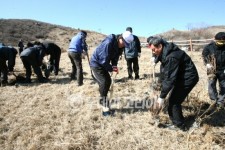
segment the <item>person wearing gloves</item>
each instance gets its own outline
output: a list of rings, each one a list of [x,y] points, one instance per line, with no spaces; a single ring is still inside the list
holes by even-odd
[[[107,98],[107,95],[112,81],[109,72],[114,72],[118,73],[117,63],[118,63],[119,56],[122,54],[124,47],[129,47],[129,43],[131,43],[134,39],[132,34],[128,31],[127,31],[120,35],[111,34],[106,37],[95,50],[92,55],[90,62],[90,65],[93,72],[93,74],[99,86],[100,99],[100,103],[103,107],[103,116],[108,116],[114,114],[114,110],[110,110],[109,102]]]
[[[202,55],[205,66],[206,64],[208,79],[208,93],[211,100],[216,101],[217,105],[220,107],[224,107],[225,87],[225,32],[220,32],[216,34],[213,41],[204,47],[203,52],[202,50]],[[217,88],[216,86],[217,80],[219,83],[219,93],[217,92]]]
[[[162,82],[162,86],[159,97],[156,101],[154,107],[155,111],[161,110],[164,103],[166,97],[171,90],[171,92],[167,102],[169,102],[168,111],[169,116],[173,124],[168,126],[172,129],[176,129],[187,130],[184,120],[181,103],[185,100],[186,97],[197,83],[199,80],[198,72],[193,62],[189,56],[182,50],[178,46],[173,43],[169,43],[159,37],[153,37],[149,42],[149,48],[152,50],[153,54],[157,56],[163,68],[161,73],[163,74],[164,78]]]
[[[128,78],[129,79],[133,79],[132,73],[134,72],[135,74],[135,79],[139,79],[139,70],[138,57],[142,56],[141,55],[141,46],[139,38],[135,35],[133,35],[134,39],[133,42],[131,42],[129,47],[126,47],[124,52],[125,58],[127,62]],[[127,31],[131,32],[132,34],[132,29],[131,27],[127,27],[126,30]],[[133,68],[132,66],[133,64]]]
[[[1,47],[0,48],[0,66],[1,82],[2,86],[4,86],[8,84],[8,72],[13,72],[15,64],[16,56],[18,52],[17,51],[15,48],[7,46],[3,46]],[[7,62],[9,63],[6,63]]]
[[[83,85],[83,75],[82,58],[82,53],[85,52],[83,53],[87,54],[87,46],[86,42],[87,32],[85,31],[80,31],[72,38],[70,42],[68,51],[68,55],[71,61],[72,65],[71,80],[75,80],[77,79],[78,84],[76,85],[80,86]]]

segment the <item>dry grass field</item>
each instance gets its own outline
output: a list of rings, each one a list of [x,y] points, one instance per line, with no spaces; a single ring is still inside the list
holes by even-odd
[[[223,110],[217,112],[205,119],[199,128],[190,128],[188,132],[170,130],[166,128],[161,128],[157,127],[158,122],[154,119],[149,110],[142,105],[144,100],[149,99],[153,96],[150,87],[152,80],[152,70],[150,62],[151,53],[149,49],[143,48],[140,60],[140,80],[127,80],[126,60],[121,59],[118,64],[120,71],[115,80],[114,87],[113,98],[117,100],[119,105],[117,109],[114,117],[102,117],[101,113],[101,109],[98,103],[98,85],[92,80],[87,58],[83,59],[84,75],[84,85],[80,87],[76,87],[76,82],[69,80],[69,74],[71,70],[71,64],[66,53],[62,54],[60,65],[61,70],[58,77],[50,76],[50,82],[45,84],[40,84],[36,82],[36,76],[32,76],[33,84],[17,84],[13,86],[0,87],[0,149],[5,150],[87,150],[93,149],[116,150],[174,149],[191,150],[225,149],[225,132],[224,128],[225,122],[225,111]],[[202,61],[200,52],[187,52],[192,58],[196,65],[200,76],[200,81],[190,94],[188,99],[184,104],[184,114],[190,126],[194,122],[194,118],[204,111],[210,103],[207,93],[207,80],[206,71]],[[17,74],[25,72],[18,56],[15,69]],[[166,112],[161,112],[159,121],[163,123],[170,121]],[[156,67],[156,73],[159,72],[159,63]],[[89,55],[94,51],[91,48]],[[11,75],[10,78],[15,78]]]

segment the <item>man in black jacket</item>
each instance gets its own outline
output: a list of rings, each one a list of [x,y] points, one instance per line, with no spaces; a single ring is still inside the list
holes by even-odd
[[[43,57],[44,57],[46,53],[44,47],[40,45],[35,45],[34,47],[30,47],[26,49],[21,52],[20,57],[26,70],[26,83],[31,83],[31,74],[32,72],[31,67],[32,67],[34,71],[37,76],[40,83],[44,83],[47,82],[46,78],[43,77],[40,67],[42,65]]]
[[[138,57],[140,57],[141,53],[141,47],[139,38],[135,35],[133,35],[134,39],[130,44],[130,46],[125,48],[125,58],[127,62],[128,78],[129,79],[133,79],[133,78],[132,74],[134,70],[135,75],[135,79],[139,79],[139,70]],[[131,27],[127,27],[126,30],[127,31],[131,32],[132,34],[132,29]]]
[[[225,32],[220,32],[215,35],[215,40],[204,47],[202,54],[203,59],[205,66],[206,64],[208,79],[208,91],[210,99],[217,102],[217,103],[220,107],[224,107],[225,87]],[[216,84],[218,80],[219,84],[219,93],[218,95]]]
[[[7,79],[8,81],[8,71],[12,72],[14,70],[15,62],[17,51],[15,48],[11,47],[3,46],[4,47],[0,47],[0,65],[1,81],[2,85],[6,85],[8,83]],[[6,61],[8,61],[8,65],[7,66]]]
[[[184,118],[182,112],[182,107],[181,105],[183,101],[184,101],[186,97],[197,83],[199,79],[198,73],[196,68],[190,57],[183,51],[176,46],[175,44],[166,42],[162,38],[158,37],[153,37],[149,42],[149,46],[153,53],[153,54],[157,56],[163,68],[161,73],[163,74],[164,78],[162,82],[162,87],[161,92],[158,99],[156,101],[155,109],[160,110],[168,93],[171,91],[170,98],[169,96],[168,102],[169,100],[168,113],[170,118],[173,124],[171,127],[177,128],[177,127],[183,130],[186,130],[186,127],[184,123]]]
[[[58,45],[54,44],[56,43],[50,42],[45,41],[43,42],[42,43],[45,48],[47,56],[48,55],[50,55],[49,62],[46,63],[48,63],[45,73],[46,78],[48,78],[50,72],[54,71],[54,74],[57,75],[58,75],[59,69],[59,65],[61,53],[61,49]]]

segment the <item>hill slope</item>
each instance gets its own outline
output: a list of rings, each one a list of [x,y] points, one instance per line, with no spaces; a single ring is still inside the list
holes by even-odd
[[[24,40],[25,44],[29,41],[33,41],[46,40],[53,41],[57,44],[65,51],[67,48],[70,40],[72,36],[79,32],[79,29],[73,29],[73,28],[56,25],[42,22],[33,20],[8,19],[0,19],[0,42],[4,43],[7,45],[17,46],[18,41],[22,38]],[[92,31],[84,30],[88,32],[87,42],[89,46],[96,46],[105,36],[105,35]]]

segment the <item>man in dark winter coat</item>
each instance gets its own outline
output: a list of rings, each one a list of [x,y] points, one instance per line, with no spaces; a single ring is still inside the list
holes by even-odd
[[[34,71],[37,76],[40,83],[44,83],[47,82],[46,78],[43,77],[40,67],[42,64],[43,58],[46,54],[45,49],[43,46],[39,45],[35,45],[34,47],[30,47],[26,49],[21,52],[20,57],[26,70],[26,83],[31,83],[31,74],[32,72],[31,67],[32,67]]]
[[[133,40],[133,36],[128,30],[121,35],[116,35],[112,34],[106,37],[94,51],[90,61],[90,65],[94,75],[99,85],[100,99],[100,103],[103,107],[103,116],[113,115],[114,111],[110,110],[109,102],[107,98],[107,96],[111,83],[111,78],[109,72],[115,71],[114,72],[118,73],[118,70],[117,65],[119,57],[122,53],[124,46],[128,47],[129,45]]]
[[[71,61],[72,65],[71,80],[76,80],[76,78],[78,82],[78,86],[84,85],[83,84],[83,73],[82,60],[82,56],[83,50],[86,55],[87,53],[87,49],[86,38],[87,34],[86,31],[80,31],[78,34],[73,37],[69,45],[68,54],[69,57]]]
[[[176,46],[175,44],[166,42],[162,38],[158,37],[153,37],[149,42],[149,48],[152,50],[153,54],[157,56],[163,68],[161,73],[163,74],[164,78],[162,82],[162,87],[161,92],[158,99],[156,100],[156,104],[154,107],[156,110],[160,110],[164,104],[164,100],[169,92],[172,91],[168,100],[169,104],[168,109],[168,113],[173,125],[169,126],[172,128],[179,128],[183,130],[187,130],[187,129],[184,123],[184,118],[182,112],[182,107],[181,105],[183,101],[184,101],[186,97],[197,83],[199,79],[198,73],[196,68],[193,62],[189,56],[183,51]]]
[[[139,79],[139,70],[138,57],[140,57],[141,53],[141,47],[139,38],[135,35],[133,35],[134,39],[133,42],[130,43],[130,46],[125,48],[125,58],[127,62],[128,78],[129,79],[133,79],[132,73],[134,72],[135,74],[135,79]],[[132,28],[127,26],[126,31],[130,31],[132,34]]]
[[[225,32],[220,32],[215,35],[215,40],[209,44],[205,46],[202,53],[203,59],[207,69],[208,81],[208,90],[209,96],[211,100],[216,101],[219,106],[224,107],[225,87]],[[217,92],[217,88],[216,86],[217,80],[219,83],[219,93]]]
[[[1,81],[2,85],[6,85],[8,83],[7,79],[8,81],[8,71],[12,72],[14,70],[15,62],[17,51],[15,48],[11,47],[3,46],[4,47],[0,47],[0,65]],[[7,66],[6,61],[8,61],[8,65]]]
[[[49,74],[47,72],[49,72],[49,73],[53,71],[54,69],[54,74],[57,75],[58,75],[59,69],[59,65],[61,53],[61,48],[59,46],[52,42],[50,42],[44,41],[46,42],[42,42],[42,43],[45,48],[47,56],[48,55],[50,55],[49,62],[47,62],[48,64],[46,70],[47,68],[46,72],[46,78],[48,78]]]

